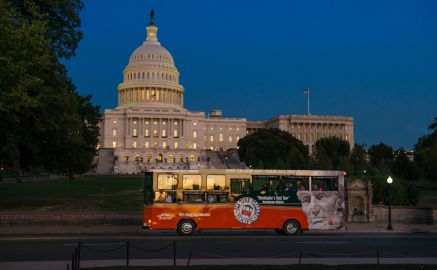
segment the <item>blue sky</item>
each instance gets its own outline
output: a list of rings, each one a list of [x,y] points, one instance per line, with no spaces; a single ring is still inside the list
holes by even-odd
[[[181,76],[180,81],[185,88],[185,107],[193,111],[208,111],[221,108],[226,117],[242,117],[252,120],[265,120],[280,114],[306,114],[307,104],[303,89],[311,88],[311,113],[325,115],[347,115],[355,118],[355,142],[369,146],[381,142],[397,147],[412,148],[419,137],[428,133],[427,128],[437,115],[437,1],[374,1],[370,0],[354,1],[297,1],[287,0],[263,1],[223,0],[193,1],[159,0],[143,1],[87,0],[81,14],[84,37],[80,44],[75,57],[65,62],[79,93],[93,95],[93,102],[104,108],[114,108],[117,104],[117,86],[122,80],[122,74],[130,55],[145,39],[150,9],[154,8],[159,40],[172,54]]]

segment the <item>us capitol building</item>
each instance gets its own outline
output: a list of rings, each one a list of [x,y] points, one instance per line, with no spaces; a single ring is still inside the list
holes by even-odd
[[[174,169],[193,169],[214,167],[214,159],[222,161],[224,168],[230,168],[228,161],[229,153],[236,150],[238,140],[260,128],[278,128],[288,132],[308,146],[310,150],[319,138],[334,136],[347,140],[353,148],[353,117],[302,115],[281,115],[266,121],[249,121],[244,118],[225,118],[220,110],[214,110],[207,115],[203,112],[193,112],[184,108],[184,88],[179,82],[180,74],[176,67],[172,56],[158,41],[158,29],[155,25],[152,10],[150,23],[147,29],[147,38],[131,55],[128,64],[123,72],[123,81],[118,87],[118,106],[114,109],[105,109],[100,128],[99,156],[97,163],[97,173],[136,173],[141,170],[157,168]]]

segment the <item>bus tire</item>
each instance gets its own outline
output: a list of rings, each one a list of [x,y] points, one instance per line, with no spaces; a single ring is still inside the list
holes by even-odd
[[[284,235],[297,235],[300,231],[300,227],[299,223],[295,220],[288,220],[284,223],[282,231]]]
[[[196,226],[193,220],[181,220],[178,224],[177,228],[177,232],[182,236],[187,236],[193,234],[195,231]]]

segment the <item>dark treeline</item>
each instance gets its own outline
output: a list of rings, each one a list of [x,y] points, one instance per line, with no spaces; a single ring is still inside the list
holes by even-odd
[[[423,179],[437,181],[437,131],[437,117],[429,127],[430,133],[420,138],[414,148],[414,159],[410,160],[407,152],[404,148],[394,149],[388,145],[381,143],[370,146],[367,150],[364,146],[356,144],[351,150],[347,141],[334,137],[320,139],[315,144],[312,155],[309,154],[308,149],[303,143],[288,133],[275,129],[261,129],[254,133],[243,138],[238,142],[240,158],[253,168],[264,169],[308,169],[339,170],[346,171],[349,179],[356,179],[371,180],[374,186],[374,194],[373,198],[375,203],[383,202],[386,198],[386,179],[389,175],[394,176],[396,180],[393,185],[394,192],[393,203],[400,205],[416,205],[418,197],[418,193],[412,181]]]
[[[81,0],[47,1],[26,0],[0,1],[0,163],[3,174],[16,176],[27,173],[54,173],[65,174],[71,177],[75,174],[88,171],[95,155],[98,135],[99,108],[91,103],[91,97],[78,94],[61,61],[73,57],[81,37],[79,12],[84,8]]]

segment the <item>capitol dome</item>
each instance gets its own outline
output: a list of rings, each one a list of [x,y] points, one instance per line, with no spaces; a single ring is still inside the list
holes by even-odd
[[[150,23],[147,29],[147,38],[131,55],[128,64],[123,72],[123,81],[118,87],[119,98],[117,106],[126,108],[145,107],[183,107],[183,98],[184,90],[183,86],[179,84],[179,72],[175,66],[173,58],[169,51],[162,46],[158,40],[157,35],[158,28],[154,25],[154,15],[152,10]]]

